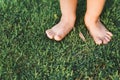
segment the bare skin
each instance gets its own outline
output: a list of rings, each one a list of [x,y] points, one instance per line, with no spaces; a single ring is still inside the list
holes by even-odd
[[[101,44],[106,44],[111,40],[112,34],[112,33],[107,30],[104,25],[100,22],[100,18],[99,17],[102,11],[103,7],[105,3],[105,0],[87,0],[87,9],[84,20],[85,20],[85,23],[87,28],[90,33],[90,34],[94,40],[96,44],[100,45]],[[60,4],[62,15],[60,22],[54,26],[50,29],[46,30],[46,32],[47,36],[51,39],[55,39],[56,41],[60,41],[71,31],[74,26],[76,18],[76,14],[77,0],[60,0]]]
[[[62,16],[60,22],[54,26],[50,29],[46,30],[46,35],[47,33],[48,38],[53,39],[57,41],[61,41],[72,29],[74,26],[76,18],[76,12],[77,4],[77,0],[60,0],[60,5]]]
[[[99,45],[102,44],[106,44],[111,40],[112,34],[112,33],[108,31],[105,27],[100,21],[99,19],[96,23],[86,23],[86,26],[90,33],[90,34],[94,40],[95,43]]]
[[[112,33],[107,30],[104,25],[100,22],[100,18],[99,17],[103,9],[105,2],[105,0],[87,0],[87,10],[85,16],[85,20],[84,18],[86,26],[90,33],[90,34],[93,38],[96,44],[100,45],[101,44],[106,44],[111,40],[112,34]]]
[[[46,32],[47,36],[51,39],[53,39],[57,41],[61,41],[73,28],[74,26],[74,22],[76,21],[73,21],[69,22],[71,21],[66,21],[63,19],[61,19],[61,21],[50,29],[46,30]]]

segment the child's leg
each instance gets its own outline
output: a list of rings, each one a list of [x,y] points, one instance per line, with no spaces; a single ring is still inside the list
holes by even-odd
[[[72,29],[74,26],[74,25],[76,18],[76,14],[77,0],[60,0],[60,6],[62,14],[60,22],[54,26],[50,29],[46,30],[46,32],[47,36],[51,39],[54,39],[58,41],[62,40]]]
[[[85,23],[87,27],[87,29],[88,29],[96,44],[106,44],[111,40],[112,34],[112,33],[107,30],[104,25],[100,22],[99,18],[101,13],[106,0],[87,0],[87,9],[85,17]]]

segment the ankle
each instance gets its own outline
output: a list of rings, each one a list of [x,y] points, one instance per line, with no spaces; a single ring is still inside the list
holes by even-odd
[[[61,21],[69,24],[72,26],[74,26],[76,20],[76,16],[63,16],[62,14]]]
[[[87,26],[95,24],[97,24],[98,20],[100,20],[98,18],[93,16],[93,17],[89,15],[86,14],[84,18],[85,25]]]

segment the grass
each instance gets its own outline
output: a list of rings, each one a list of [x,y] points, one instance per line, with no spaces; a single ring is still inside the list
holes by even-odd
[[[95,45],[92,39],[89,35],[87,30],[86,29],[83,21],[83,17],[85,12],[85,4],[86,3],[81,0],[79,0],[77,12],[77,15],[78,19],[77,19],[75,27],[65,39],[60,42],[55,42],[57,41],[50,40],[46,37],[45,30],[49,28],[55,24],[59,21],[61,15],[60,13],[59,4],[58,0],[23,0],[0,0],[0,80],[120,80],[120,6],[120,2],[119,0],[115,0],[107,1],[106,5],[103,12],[101,16],[102,21],[111,32],[112,30],[113,36],[114,34],[112,41],[108,44],[99,46]],[[79,37],[79,32],[82,32],[85,36],[87,41],[83,42]]]

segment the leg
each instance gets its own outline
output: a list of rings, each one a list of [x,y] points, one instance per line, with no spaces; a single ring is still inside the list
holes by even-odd
[[[87,10],[85,16],[85,20],[84,18],[86,26],[89,31],[95,42],[95,43],[100,45],[101,44],[106,44],[111,40],[112,34],[112,33],[107,30],[104,25],[100,22],[99,17],[101,13],[105,3],[105,0],[87,0]]]
[[[76,14],[77,0],[60,0],[60,6],[62,14],[60,22],[54,26],[50,29],[46,30],[46,35],[47,33],[48,38],[53,39],[57,40],[55,41],[60,41],[61,40],[71,31],[74,26],[76,18]]]

